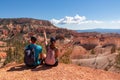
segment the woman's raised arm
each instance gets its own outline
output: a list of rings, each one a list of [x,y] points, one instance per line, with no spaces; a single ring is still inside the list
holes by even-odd
[[[44,35],[44,39],[45,45],[48,45],[46,33],[45,29],[43,33]]]

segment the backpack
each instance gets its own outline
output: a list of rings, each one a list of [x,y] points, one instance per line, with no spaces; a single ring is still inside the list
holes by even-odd
[[[24,62],[26,65],[26,66],[30,67],[34,66],[34,64],[36,61],[35,56],[35,52],[34,47],[32,48],[31,49],[30,45],[28,45],[28,48],[24,50]]]

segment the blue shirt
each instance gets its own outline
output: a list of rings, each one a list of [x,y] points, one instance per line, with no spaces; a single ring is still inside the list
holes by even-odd
[[[34,65],[39,65],[41,62],[39,58],[39,56],[42,52],[42,47],[40,45],[32,44],[31,42],[30,46],[32,49],[33,47],[35,51],[35,55],[36,63],[35,61]],[[28,45],[25,47],[28,48]]]

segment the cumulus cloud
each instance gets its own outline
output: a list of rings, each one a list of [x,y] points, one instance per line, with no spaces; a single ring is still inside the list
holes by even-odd
[[[61,19],[53,19],[52,18],[51,23],[56,24],[81,24],[94,23],[104,23],[102,21],[92,20],[87,20],[85,16],[83,16],[75,15],[74,17],[68,16],[65,17]]]
[[[103,20],[105,21],[93,20],[88,19],[84,16],[74,15],[76,16],[65,16],[64,18],[58,19],[52,19],[51,21],[53,24],[62,28],[66,28],[74,30],[78,30],[89,29],[94,29],[98,28],[107,29],[120,29],[120,20],[108,21]]]
[[[112,23],[120,23],[120,20],[116,21],[112,21]]]

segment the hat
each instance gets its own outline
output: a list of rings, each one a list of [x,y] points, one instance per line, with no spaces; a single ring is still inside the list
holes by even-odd
[[[51,37],[50,40],[50,42],[55,42],[56,40],[56,38],[55,37]]]

